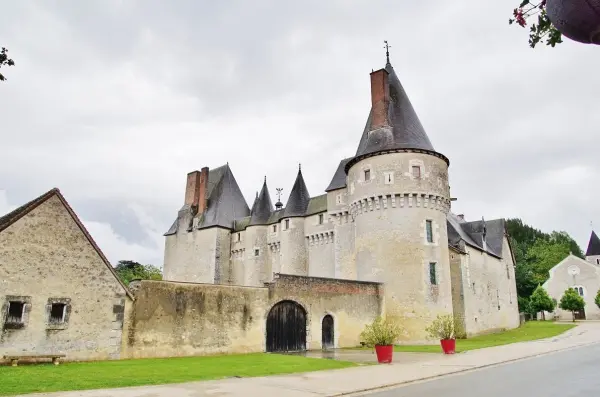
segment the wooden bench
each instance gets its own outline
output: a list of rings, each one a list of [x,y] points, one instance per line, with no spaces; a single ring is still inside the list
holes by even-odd
[[[39,355],[33,354],[25,354],[23,355],[6,355],[2,357],[6,360],[10,360],[12,366],[17,366],[19,360],[26,359],[52,359],[52,363],[55,365],[59,365],[60,361],[58,359],[63,358],[67,355],[63,354],[43,354]]]

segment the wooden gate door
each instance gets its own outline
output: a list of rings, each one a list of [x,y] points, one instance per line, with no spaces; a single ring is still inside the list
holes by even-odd
[[[585,320],[586,318],[585,309],[580,310],[582,311],[576,311],[574,312],[574,316],[575,320]]]
[[[334,347],[334,321],[332,315],[326,315],[322,321],[322,349],[329,349]]]
[[[267,335],[266,346],[267,352],[281,352],[302,351],[306,350],[306,312],[300,305],[292,301],[282,301],[273,306],[268,315],[267,322]]]

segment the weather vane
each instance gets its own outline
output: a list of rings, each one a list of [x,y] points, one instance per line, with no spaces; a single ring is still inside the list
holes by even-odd
[[[276,188],[277,193],[278,201],[282,201],[280,200],[283,189],[284,188]]]
[[[390,63],[389,56],[389,49],[391,46],[389,45],[387,40],[384,40],[386,52],[386,60],[388,64]]]

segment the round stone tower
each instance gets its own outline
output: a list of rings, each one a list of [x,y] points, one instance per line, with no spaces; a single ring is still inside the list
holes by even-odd
[[[446,217],[450,207],[448,176],[449,159],[434,150],[407,96],[389,61],[385,68],[371,73],[371,88],[372,108],[356,155],[346,165],[349,210],[355,222],[355,255],[358,280],[383,282],[385,291],[384,312],[386,317],[395,321],[404,328],[404,340],[418,341],[426,339],[425,327],[439,314],[452,314],[451,284]]]

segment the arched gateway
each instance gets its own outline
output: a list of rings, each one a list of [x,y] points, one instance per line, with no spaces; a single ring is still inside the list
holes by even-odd
[[[322,349],[326,350],[329,349],[334,348],[334,320],[332,316],[328,314],[323,318],[322,323]]]
[[[302,306],[295,302],[291,301],[281,301],[272,307],[267,318],[267,331],[266,348],[267,352],[277,352],[300,351],[306,350],[306,312]]]

